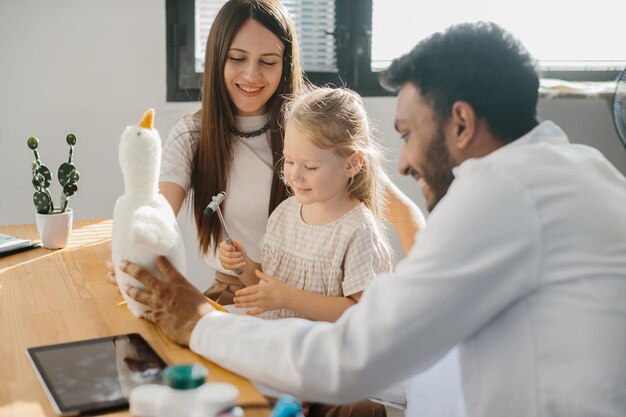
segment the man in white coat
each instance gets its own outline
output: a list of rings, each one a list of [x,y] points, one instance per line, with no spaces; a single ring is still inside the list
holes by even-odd
[[[626,409],[626,179],[596,149],[569,143],[565,134],[554,122],[537,122],[538,77],[532,59],[519,43],[495,24],[460,24],[420,42],[410,53],[394,61],[380,79],[384,86],[399,89],[395,126],[404,143],[399,164],[400,172],[413,176],[422,186],[431,211],[426,229],[419,233],[411,253],[398,264],[395,272],[377,277],[359,302],[333,324],[296,319],[269,321],[218,312],[162,257],[157,262],[167,280],[163,283],[135,264],[126,264],[123,269],[143,283],[147,289],[130,289],[131,296],[151,307],[146,317],[160,326],[170,338],[230,370],[306,400],[347,404],[374,394],[424,371],[458,344],[466,414],[470,416],[623,416]],[[408,384],[409,411],[416,397]]]

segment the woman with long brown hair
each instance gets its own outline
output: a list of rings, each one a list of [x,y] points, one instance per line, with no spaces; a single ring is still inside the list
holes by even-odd
[[[194,214],[200,250],[209,266],[216,270],[216,280],[206,294],[222,304],[231,304],[234,291],[244,286],[238,278],[221,268],[216,256],[216,244],[221,240],[222,226],[217,216],[204,216],[204,210],[214,196],[224,190],[227,196],[221,207],[230,234],[248,245],[254,258],[270,212],[287,197],[286,190],[275,168],[282,153],[283,131],[280,114],[285,98],[299,93],[304,83],[294,25],[287,11],[278,1],[258,0],[234,0],[228,2],[221,8],[214,21],[207,42],[202,90],[202,108],[195,113],[184,117],[174,126],[164,148],[160,190],[177,214],[186,196]]]

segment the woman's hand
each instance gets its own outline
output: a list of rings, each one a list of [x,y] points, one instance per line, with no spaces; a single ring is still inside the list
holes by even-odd
[[[257,315],[269,311],[284,308],[289,295],[290,288],[281,281],[258,270],[255,270],[256,275],[260,280],[259,284],[238,290],[235,294],[234,301],[236,307],[244,308],[248,308],[247,314],[252,315]]]
[[[106,267],[108,271],[107,276],[107,282],[113,285],[117,286],[117,282],[116,278],[114,265],[112,259],[110,258],[105,261],[105,267]]]
[[[231,246],[225,241],[221,242],[218,249],[219,253],[219,259],[222,267],[228,270],[236,271],[238,269],[243,269],[246,265],[245,259],[246,257],[246,252],[244,247],[237,241],[233,240]]]

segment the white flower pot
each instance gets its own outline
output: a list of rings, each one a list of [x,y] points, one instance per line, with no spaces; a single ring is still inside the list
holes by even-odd
[[[65,247],[70,236],[72,228],[73,216],[73,210],[68,208],[65,212],[60,213],[44,214],[36,213],[36,223],[43,246],[48,249],[59,249]]]

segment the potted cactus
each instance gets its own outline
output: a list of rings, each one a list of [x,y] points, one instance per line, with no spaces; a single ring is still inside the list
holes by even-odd
[[[65,246],[71,232],[73,212],[68,206],[69,198],[77,192],[77,183],[80,177],[79,173],[73,163],[74,146],[77,141],[76,136],[70,133],[66,137],[66,141],[69,146],[69,156],[68,161],[61,164],[58,170],[57,177],[62,189],[59,205],[55,207],[49,188],[52,181],[51,172],[47,166],[42,163],[37,148],[40,141],[35,137],[28,137],[27,146],[33,151],[35,159],[32,163],[32,183],[36,191],[33,196],[33,201],[35,205],[37,226],[41,237],[43,246],[50,249],[61,248]]]

